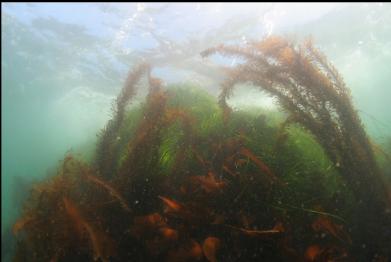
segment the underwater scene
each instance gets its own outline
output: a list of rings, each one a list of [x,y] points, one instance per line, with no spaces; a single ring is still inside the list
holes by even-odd
[[[200,261],[205,262],[246,261],[391,261],[391,3],[2,3],[1,19],[2,125],[1,145],[2,261]]]

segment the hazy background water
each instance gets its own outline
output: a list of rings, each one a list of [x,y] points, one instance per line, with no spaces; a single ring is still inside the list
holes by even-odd
[[[316,44],[321,48],[340,71],[351,89],[354,102],[367,129],[374,140],[381,144],[391,139],[391,3],[366,4],[308,3],[291,4],[251,3],[247,4],[199,3],[31,3],[2,3],[2,168],[2,243],[10,234],[10,227],[19,213],[29,185],[34,180],[45,177],[56,165],[68,150],[75,150],[95,141],[97,132],[110,117],[111,104],[121,87],[127,72],[133,64],[146,60],[154,66],[153,74],[164,79],[166,83],[187,81],[198,84],[214,94],[218,93],[220,81],[225,77],[214,62],[202,59],[199,54],[203,49],[222,43],[243,43],[272,34],[286,34],[300,39],[311,34]],[[264,107],[274,107],[270,100],[246,91],[241,93],[238,104],[261,102]],[[234,65],[235,59],[221,59],[217,62]]]

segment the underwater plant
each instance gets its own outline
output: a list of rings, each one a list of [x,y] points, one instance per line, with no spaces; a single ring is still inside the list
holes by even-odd
[[[351,105],[338,105],[349,101],[346,88],[342,85],[336,71],[324,59],[308,46],[296,47],[285,39],[272,37],[243,49],[222,46],[206,51],[203,55],[219,52],[244,55],[248,62],[231,71],[230,77],[223,86],[220,103],[200,88],[187,85],[163,86],[162,81],[151,76],[151,67],[143,63],[131,70],[113,108],[113,117],[99,135],[93,163],[86,163],[71,155],[65,157],[54,176],[35,185],[24,207],[23,215],[13,226],[18,243],[14,261],[177,261],[311,261],[366,260],[372,253],[363,254],[357,247],[361,231],[367,237],[367,230],[354,225],[355,221],[370,223],[383,221],[386,217],[375,213],[379,220],[370,220],[370,216],[361,216],[357,221],[354,212],[362,207],[355,203],[363,193],[360,188],[350,184],[354,172],[372,172],[367,174],[357,173],[356,181],[370,183],[367,176],[376,177],[380,175],[371,148],[356,144],[367,137]],[[230,111],[227,100],[235,84],[240,82],[253,82],[277,97],[283,106],[291,115],[286,122],[281,116],[271,121],[271,113],[260,110],[251,111]],[[390,258],[389,242],[379,237],[370,239],[373,243],[369,252],[376,252],[378,260]],[[127,107],[145,75],[148,92],[145,101],[139,106]],[[386,200],[371,192],[367,193],[369,203]],[[330,76],[319,69],[320,61],[327,64]],[[364,171],[348,167],[356,160]],[[354,122],[360,130],[351,130],[349,122]],[[323,91],[324,87],[339,91]],[[303,64],[299,70],[292,65]],[[334,140],[326,131],[333,132]],[[295,121],[299,126],[289,125]],[[373,212],[379,211],[375,205]]]
[[[389,210],[391,206],[391,193],[384,182],[383,175],[378,168],[370,142],[350,98],[350,93],[342,78],[336,69],[319,50],[315,48],[311,40],[307,40],[300,44],[294,43],[285,38],[277,36],[271,36],[260,41],[251,43],[242,47],[221,45],[217,47],[208,49],[200,53],[204,57],[216,53],[243,58],[245,62],[229,70],[228,79],[223,83],[219,102],[227,115],[230,109],[227,102],[236,84],[245,82],[253,84],[261,90],[276,98],[280,105],[289,115],[287,122],[298,123],[312,133],[336,167],[343,176],[356,196],[357,216],[357,228],[367,232],[360,243],[370,247],[374,239],[378,239],[382,226],[391,226]],[[368,215],[378,219],[371,223],[375,228],[368,228],[368,220],[361,218]]]
[[[139,64],[133,71],[129,73],[123,88],[121,92],[118,96],[113,106],[112,113],[113,111],[113,118],[108,122],[107,126],[103,129],[99,135],[99,144],[97,145],[96,160],[95,162],[99,169],[103,177],[109,177],[114,164],[113,163],[118,155],[115,153],[118,153],[116,149],[117,135],[123,121],[124,116],[125,108],[127,104],[132,98],[136,93],[136,85],[140,80],[143,75],[150,70],[149,65],[145,64]]]

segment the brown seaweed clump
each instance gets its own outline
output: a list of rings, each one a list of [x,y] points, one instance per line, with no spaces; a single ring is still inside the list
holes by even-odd
[[[309,41],[297,46],[282,37],[270,37],[242,48],[222,46],[204,51],[204,56],[217,52],[230,55],[239,55],[245,59],[245,63],[231,70],[220,95],[221,108],[209,101],[200,106],[190,99],[187,106],[174,98],[179,94],[164,87],[161,81],[151,76],[150,67],[144,63],[131,71],[113,109],[113,118],[100,134],[94,163],[87,165],[71,155],[65,157],[55,176],[35,186],[25,206],[23,215],[15,224],[13,230],[19,240],[14,261],[289,261],[372,261],[384,261],[391,256],[386,233],[390,214],[384,212],[388,199],[370,144],[351,102],[348,91],[337,71]],[[351,190],[356,198],[352,201],[354,213],[342,218],[334,213],[345,207],[323,198],[324,185],[313,180],[312,191],[304,193],[302,188],[295,188],[286,183],[301,158],[294,146],[283,145],[278,130],[257,118],[252,118],[245,114],[237,115],[230,110],[227,100],[236,83],[249,82],[275,97],[290,115],[286,123],[297,123],[312,133],[347,185],[346,191]],[[140,108],[130,112],[125,109],[136,91],[136,86],[143,77],[147,77],[148,95]],[[313,197],[311,208],[303,208],[303,202]],[[209,105],[211,115],[196,113]],[[340,192],[338,199],[348,198],[348,193]],[[292,198],[300,203],[292,207]],[[293,162],[291,168],[285,160]]]
[[[355,231],[363,232],[360,242],[364,246],[369,247],[379,240],[382,229],[391,226],[390,214],[391,200],[391,195],[384,182],[383,175],[378,168],[370,142],[352,103],[349,90],[338,72],[335,68],[319,50],[315,48],[311,40],[305,41],[301,44],[296,44],[282,37],[272,36],[258,42],[254,42],[243,47],[223,45],[203,51],[201,55],[205,57],[215,53],[231,56],[239,56],[246,61],[242,64],[228,71],[228,78],[222,85],[222,91],[220,95],[220,103],[227,115],[230,111],[227,101],[237,83],[250,83],[277,99],[281,107],[289,113],[288,123],[298,123],[312,133],[332,161],[343,176],[356,196],[357,218]]]
[[[118,132],[124,119],[125,108],[128,103],[136,93],[136,85],[140,80],[144,73],[148,73],[149,77],[150,66],[144,63],[137,66],[134,70],[129,73],[121,92],[118,96],[113,106],[112,113],[113,111],[113,117],[99,135],[99,143],[97,146],[95,162],[102,176],[106,177],[110,177],[115,164],[116,159],[118,158],[117,139]]]

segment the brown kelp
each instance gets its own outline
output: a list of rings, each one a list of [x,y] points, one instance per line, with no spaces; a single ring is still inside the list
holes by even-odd
[[[190,86],[183,88],[164,86],[160,80],[151,76],[150,67],[144,64],[129,72],[128,79],[116,101],[112,119],[99,135],[94,163],[85,163],[70,154],[65,157],[55,175],[35,185],[25,206],[22,217],[15,223],[14,232],[18,240],[15,261],[293,261],[353,261],[362,259],[362,248],[357,247],[361,231],[367,236],[366,229],[351,226],[355,222],[356,202],[361,193],[357,187],[350,185],[352,173],[344,173],[356,156],[372,173],[365,174],[358,173],[356,179],[362,183],[369,181],[367,176],[377,177],[376,162],[365,162],[367,157],[375,161],[371,152],[366,152],[365,145],[356,145],[360,139],[366,138],[365,134],[352,134],[348,141],[344,141],[351,130],[345,121],[359,121],[352,107],[338,104],[349,102],[346,88],[340,86],[339,78],[323,57],[326,69],[319,69],[322,65],[316,58],[317,51],[308,44],[297,47],[283,38],[269,38],[244,49],[221,46],[203,53],[218,51],[244,55],[248,62],[231,71],[230,78],[223,86],[220,104],[205,92]],[[230,110],[227,99],[235,83],[250,81],[264,88],[264,82],[269,93],[278,97],[284,109],[292,114],[287,121],[299,123],[311,132],[313,136],[298,126],[290,125],[281,118],[276,125],[268,121],[272,116],[261,111],[251,112]],[[135,86],[145,74],[148,93],[142,105],[130,108],[126,107],[135,93]],[[389,242],[373,239],[371,251],[376,252],[375,261],[390,258]],[[337,137],[333,140],[322,136],[327,127]],[[360,221],[372,223],[369,216],[362,216]],[[384,199],[368,193],[371,201]],[[293,64],[303,64],[301,69],[293,68]],[[348,147],[352,147],[352,151],[345,155]],[[322,89],[339,89],[334,92]],[[355,167],[348,172],[358,172]]]

